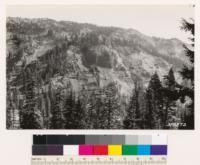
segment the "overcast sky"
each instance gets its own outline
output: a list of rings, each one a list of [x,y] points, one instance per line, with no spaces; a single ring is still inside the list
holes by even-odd
[[[104,26],[115,26],[125,28],[132,28],[137,30],[147,35],[166,38],[177,38],[186,41],[188,36],[184,32],[180,30],[180,22],[181,18],[194,18],[194,9],[192,6],[180,5],[172,5],[174,6],[166,5],[119,5],[121,6],[113,5],[65,5],[14,5],[10,6],[7,6],[7,16],[18,17],[35,18],[39,18],[43,17],[58,20],[62,20],[79,22],[84,23],[91,23]]]

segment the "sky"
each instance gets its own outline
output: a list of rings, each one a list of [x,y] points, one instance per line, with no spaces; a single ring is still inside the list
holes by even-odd
[[[152,36],[164,38],[177,38],[187,43],[188,34],[180,30],[181,20],[183,18],[189,19],[190,18],[194,18],[194,8],[189,5],[7,5],[6,15],[14,17],[37,18],[49,18],[57,20],[73,21],[83,23],[90,23],[102,26],[113,26],[125,28],[131,28],[139,31],[147,35]]]

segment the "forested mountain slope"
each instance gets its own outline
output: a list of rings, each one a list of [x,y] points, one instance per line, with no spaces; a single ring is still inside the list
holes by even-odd
[[[102,27],[90,24],[86,24],[64,21],[57,21],[49,19],[37,19],[15,18],[7,17],[7,37],[6,41],[7,47],[7,52],[6,56],[7,64],[7,127],[11,129],[21,128],[24,129],[69,129],[86,128],[119,129],[123,128],[136,129],[141,128],[154,129],[170,128],[169,123],[181,122],[181,117],[187,108],[187,104],[182,104],[174,93],[170,94],[176,98],[171,100],[165,94],[165,90],[172,91],[181,84],[185,83],[179,74],[183,64],[190,65],[184,54],[183,42],[175,38],[169,39],[165,39],[147,36],[133,29],[125,29],[114,27]],[[126,115],[130,113],[130,120]]]

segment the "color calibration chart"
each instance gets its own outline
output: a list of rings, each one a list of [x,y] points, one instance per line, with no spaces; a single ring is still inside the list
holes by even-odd
[[[108,165],[116,164],[125,165],[140,165],[147,164],[162,165],[167,164],[167,152],[168,148],[167,143],[167,135],[35,135],[33,136],[32,157],[32,165],[89,165],[87,164],[94,165]]]

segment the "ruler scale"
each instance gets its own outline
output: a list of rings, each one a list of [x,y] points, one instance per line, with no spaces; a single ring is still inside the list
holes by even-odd
[[[142,164],[151,165],[164,165],[167,163],[167,159],[166,156],[160,156],[152,157],[146,156],[132,157],[115,157],[108,157],[102,156],[104,157],[99,157],[91,156],[93,157],[80,156],[74,157],[76,156],[71,157],[63,156],[57,157],[59,156],[54,157],[48,156],[44,157],[46,156],[38,157],[32,157],[32,165],[80,165],[89,165],[87,164],[96,165],[110,165],[114,164],[127,165],[144,165]]]

